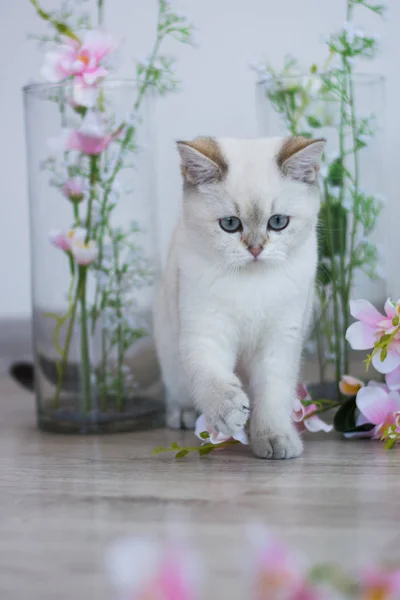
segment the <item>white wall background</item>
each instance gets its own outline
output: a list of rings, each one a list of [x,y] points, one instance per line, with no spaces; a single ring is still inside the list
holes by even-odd
[[[164,253],[180,204],[180,178],[174,140],[204,134],[238,136],[257,136],[254,90],[255,77],[248,64],[264,56],[279,66],[286,52],[294,54],[306,65],[324,58],[326,51],[322,42],[324,35],[341,26],[344,20],[345,0],[173,0],[177,8],[188,14],[198,28],[199,48],[195,50],[171,43],[168,50],[179,58],[178,73],[183,82],[181,93],[160,101],[156,126],[158,141],[158,189],[160,245]],[[4,1],[0,2],[0,124],[0,262],[1,276],[0,299],[0,317],[25,316],[30,313],[29,242],[26,171],[21,86],[33,79],[38,80],[42,57],[36,43],[27,39],[27,32],[37,32],[40,25],[29,0]],[[386,113],[385,178],[389,218],[382,243],[389,240],[387,275],[389,293],[400,294],[400,278],[398,273],[400,202],[398,198],[400,119],[399,112],[400,80],[398,70],[398,57],[400,53],[400,0],[388,0],[389,11],[385,22],[359,9],[359,24],[382,34],[383,53],[372,65],[365,64],[364,70],[382,73],[386,78]],[[155,0],[105,0],[107,29],[124,39],[122,76],[133,75],[133,56],[145,54],[152,44],[156,13]],[[55,1],[43,0],[43,6],[50,9]]]

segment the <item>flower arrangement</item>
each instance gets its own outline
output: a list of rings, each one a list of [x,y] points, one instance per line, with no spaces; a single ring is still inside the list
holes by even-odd
[[[97,24],[92,23],[89,16],[71,2],[64,3],[58,12],[46,12],[36,0],[30,0],[38,15],[50,27],[51,35],[38,37],[47,49],[41,75],[49,82],[49,99],[58,104],[60,116],[60,136],[48,141],[54,152],[42,166],[49,172],[50,184],[59,189],[60,197],[71,206],[71,221],[49,232],[49,240],[55,250],[63,253],[69,265],[70,279],[68,294],[68,307],[65,313],[47,313],[47,317],[54,320],[54,346],[58,356],[56,364],[57,379],[52,405],[54,410],[59,407],[61,391],[64,387],[75,327],[79,324],[82,395],[82,414],[87,414],[97,406],[104,412],[111,401],[118,411],[123,411],[125,400],[135,385],[134,377],[125,361],[126,355],[133,344],[148,333],[136,314],[135,292],[152,284],[153,268],[141,244],[142,224],[135,221],[122,226],[115,224],[115,210],[121,196],[132,191],[121,189],[120,179],[125,170],[133,167],[133,157],[140,150],[136,132],[142,121],[142,105],[149,94],[164,95],[179,88],[174,71],[174,58],[161,53],[165,42],[170,37],[181,43],[190,44],[193,28],[186,18],[175,13],[167,0],[158,0],[158,13],[154,45],[147,57],[136,64],[136,99],[125,119],[119,119],[107,94],[106,84],[113,69],[112,61],[118,45],[113,37],[103,29],[104,0],[97,0]],[[91,350],[93,337],[100,332],[100,361],[96,361]]]
[[[346,21],[341,31],[329,36],[326,41],[328,49],[327,57],[322,65],[313,64],[305,76],[294,57],[286,58],[283,69],[277,72],[268,62],[254,65],[259,77],[263,96],[278,115],[285,129],[293,135],[301,135],[309,138],[327,136],[329,150],[324,156],[321,177],[322,206],[320,214],[319,243],[320,250],[317,280],[318,308],[313,336],[317,350],[321,384],[326,381],[328,364],[334,362],[336,383],[340,381],[341,375],[349,372],[349,351],[344,341],[350,318],[348,308],[355,277],[361,271],[371,278],[378,277],[379,252],[377,246],[370,240],[371,233],[375,230],[382,207],[380,195],[362,188],[363,178],[360,165],[366,149],[375,136],[377,125],[376,114],[361,114],[357,102],[355,69],[360,59],[374,59],[379,49],[379,37],[375,34],[368,34],[354,24],[357,9],[364,8],[380,16],[384,15],[385,5],[369,0],[346,0]]]
[[[365,360],[367,370],[371,363],[378,372],[385,375],[385,382],[369,381],[367,385],[361,380],[345,373],[340,379],[339,388],[346,401],[313,400],[304,384],[298,384],[297,395],[292,413],[292,419],[299,431],[329,432],[334,429],[348,438],[361,437],[385,441],[385,448],[392,449],[400,440],[400,299],[395,304],[389,299],[385,302],[384,316],[368,301],[360,299],[350,302],[350,313],[357,320],[347,328],[346,339],[354,350],[372,350]],[[240,443],[248,445],[246,428],[239,430],[232,439],[210,429],[204,414],[197,419],[195,434],[202,442],[201,446],[181,447],[175,441],[169,448],[157,447],[152,453],[176,452],[175,458],[183,458],[191,452],[198,452],[200,456]],[[333,426],[326,423],[319,417],[320,413],[336,409]]]
[[[262,526],[249,528],[249,534],[243,543],[246,550],[246,560],[242,561],[238,566],[245,592],[244,597],[249,600],[373,600],[394,600],[400,597],[400,568],[393,565],[370,565],[357,573],[350,573],[335,564],[316,564],[310,568],[304,567],[301,560],[277,537],[266,532]],[[199,592],[203,571],[199,560],[191,548],[169,540],[166,544],[157,543],[150,539],[128,539],[117,542],[110,550],[107,557],[107,564],[110,581],[121,599],[193,600],[200,597]],[[247,564],[248,568],[242,566]]]
[[[346,437],[367,437],[384,440],[386,449],[393,448],[400,440],[400,326],[399,322],[400,302],[394,303],[389,299],[385,303],[384,316],[371,304],[365,300],[358,300],[350,303],[350,312],[357,321],[348,328],[346,338],[353,349],[358,350],[372,349],[365,362],[368,369],[371,363],[379,373],[385,376],[385,382],[370,380],[366,386],[364,382],[348,376],[343,377],[341,383],[341,390],[349,399],[340,407],[335,416],[335,429],[344,433]]]

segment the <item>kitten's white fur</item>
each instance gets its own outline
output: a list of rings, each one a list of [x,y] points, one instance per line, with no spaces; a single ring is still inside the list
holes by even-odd
[[[194,426],[196,412],[204,413],[212,426],[221,432],[232,434],[246,422],[251,405],[251,442],[254,453],[262,458],[289,458],[301,454],[302,442],[291,421],[291,415],[299,373],[302,346],[311,315],[317,256],[316,227],[320,201],[318,186],[312,183],[316,178],[324,141],[318,141],[293,155],[280,170],[276,158],[284,143],[283,137],[251,140],[218,139],[217,143],[228,166],[227,176],[221,181],[214,180],[219,166],[200,152],[182,143],[178,145],[186,178],[182,214],[172,239],[166,270],[156,300],[154,315],[156,343],[167,395],[167,420],[170,427]],[[228,234],[220,228],[219,219],[238,215],[243,223],[243,233]],[[290,215],[289,226],[281,232],[267,231],[268,220],[274,214]],[[244,241],[254,246],[266,243],[262,252],[255,261]]]

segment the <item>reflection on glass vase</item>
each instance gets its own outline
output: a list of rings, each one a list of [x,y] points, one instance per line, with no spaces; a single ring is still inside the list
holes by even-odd
[[[382,304],[386,296],[385,283],[382,278],[383,259],[380,244],[385,239],[382,220],[383,196],[383,146],[381,121],[383,110],[383,77],[371,75],[353,75],[345,89],[334,89],[332,76],[309,74],[304,76],[284,76],[258,82],[257,87],[257,109],[261,135],[301,135],[311,138],[326,137],[327,143],[321,173],[321,209],[319,223],[319,260],[316,285],[317,305],[308,346],[309,355],[305,376],[310,383],[315,383],[314,396],[335,398],[338,393],[337,385],[342,374],[365,375],[365,367],[360,360],[352,361],[345,335],[351,320],[348,302],[355,298],[365,298],[376,304]]]
[[[157,240],[155,230],[155,184],[151,132],[151,94],[141,94],[135,82],[108,82],[102,83],[98,104],[91,110],[73,103],[70,84],[28,86],[24,89],[30,200],[33,313],[33,333],[38,420],[39,428],[52,431],[92,433],[121,431],[158,426],[163,423],[164,417],[160,378],[151,335],[151,310],[154,280],[158,267]]]

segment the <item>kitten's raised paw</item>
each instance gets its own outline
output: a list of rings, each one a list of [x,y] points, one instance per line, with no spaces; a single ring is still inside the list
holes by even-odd
[[[232,436],[243,428],[249,418],[250,410],[250,406],[248,397],[240,388],[235,386],[234,393],[217,405],[217,411],[213,418],[209,419],[213,429],[226,435]]]
[[[288,459],[298,457],[303,452],[303,445],[300,437],[297,431],[293,429],[288,432],[280,433],[265,431],[260,431],[252,432],[251,439],[251,443],[253,452],[257,457],[265,459]]]

